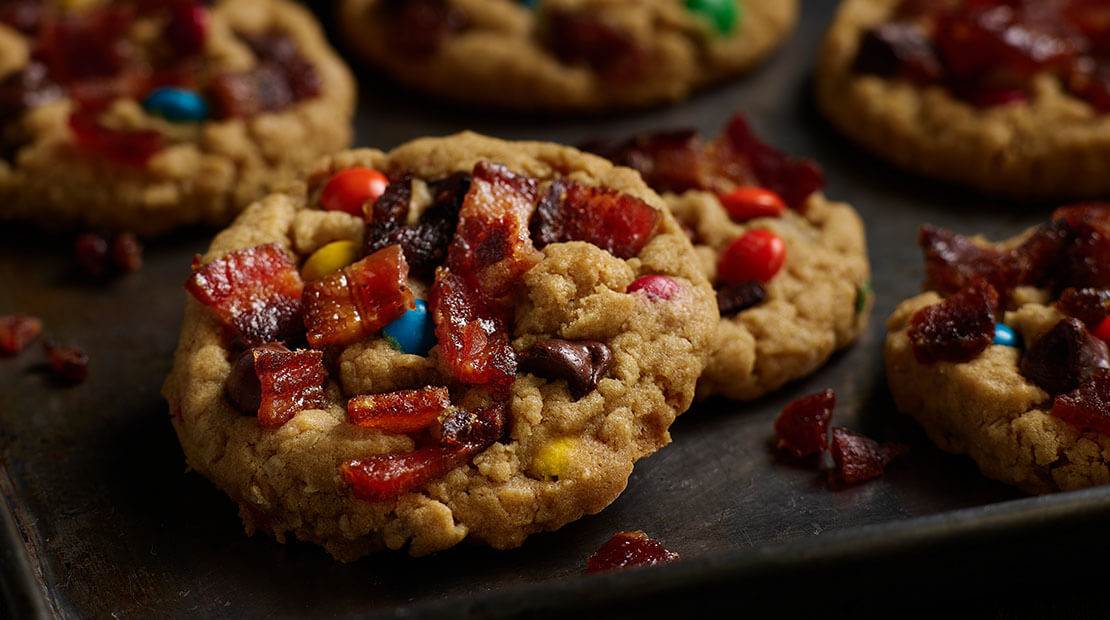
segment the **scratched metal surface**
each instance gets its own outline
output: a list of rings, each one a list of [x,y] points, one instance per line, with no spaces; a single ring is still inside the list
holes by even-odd
[[[414,137],[471,129],[506,138],[555,140],[573,144],[586,138],[690,126],[715,134],[734,110],[744,110],[759,133],[788,152],[817,158],[828,174],[828,196],[855,204],[867,223],[877,299],[869,328],[856,345],[811,377],[752,404],[712,401],[696,405],[672,427],[674,443],[639,464],[624,495],[604,512],[530,540],[520,549],[500,552],[469,544],[419,561],[391,552],[343,566],[314,546],[243,535],[233,503],[200,476],[186,471],[159,389],[176,343],[190,258],[206,247],[211,231],[190,230],[148,245],[143,270],[103,285],[84,284],[69,270],[70,237],[5,223],[0,226],[0,314],[25,313],[41,317],[52,340],[84,347],[92,358],[89,381],[71,388],[49,382],[38,346],[17,357],[0,358],[0,490],[4,499],[3,591],[9,614],[74,617],[439,616],[560,615],[576,609],[603,609],[616,617],[689,606],[695,596],[705,611],[773,598],[786,589],[775,576],[786,574],[848,607],[860,601],[837,590],[841,566],[899,593],[894,575],[926,573],[937,588],[980,565],[999,573],[1014,565],[1010,542],[1055,558],[1070,542],[1053,534],[1082,532],[1110,513],[1110,495],[1103,489],[1033,499],[979,476],[971,461],[936,451],[913,424],[893,410],[880,362],[884,320],[899,300],[916,292],[922,275],[915,234],[922,221],[1000,238],[1017,232],[1048,214],[1046,205],[1015,205],[911,177],[856,149],[827,128],[812,108],[809,83],[818,41],[831,15],[833,2],[809,1],[800,27],[782,51],[757,73],[679,104],[621,116],[540,119],[439,104],[399,89],[364,69],[357,144],[387,149]],[[785,402],[829,386],[839,395],[835,423],[912,445],[911,454],[876,481],[845,489],[831,490],[816,472],[780,460],[771,448],[772,421]],[[585,558],[615,531],[641,528],[683,556],[676,565],[597,578],[582,577]],[[791,596],[794,611],[808,609]]]

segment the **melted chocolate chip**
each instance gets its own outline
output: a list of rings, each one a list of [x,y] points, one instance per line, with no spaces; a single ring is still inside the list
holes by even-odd
[[[754,306],[762,302],[766,297],[766,289],[762,283],[757,281],[743,283],[724,286],[717,290],[717,300],[720,314],[724,316],[733,314]]]
[[[1062,320],[1035,342],[1024,355],[1021,365],[1021,372],[1028,379],[1052,395],[1068,394],[1091,377],[1100,369],[1110,368],[1110,355],[1106,343],[1091,335],[1080,320],[1070,317]]]
[[[574,342],[558,339],[550,339],[537,342],[522,355],[519,361],[519,369],[547,379],[566,379],[571,394],[576,400],[595,389],[599,381],[608,371],[612,363],[612,353],[608,346],[603,343],[595,341]]]
[[[249,348],[243,351],[235,362],[226,384],[226,394],[230,402],[244,415],[257,415],[261,402],[261,385],[256,373],[253,352],[257,349],[276,351],[289,351],[286,347],[279,343],[266,343],[254,348]]]

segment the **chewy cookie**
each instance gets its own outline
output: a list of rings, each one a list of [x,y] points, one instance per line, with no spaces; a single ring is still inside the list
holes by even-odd
[[[849,137],[903,167],[928,176],[964,183],[991,192],[1023,197],[1071,197],[1105,195],[1110,189],[1110,43],[1110,21],[1105,20],[1105,2],[1066,0],[1044,3],[1008,0],[937,2],[917,0],[845,0],[839,8],[822,48],[817,76],[817,101],[824,114]]]
[[[698,385],[698,398],[716,395],[743,400],[753,399],[816,370],[836,351],[853,342],[865,326],[872,302],[865,235],[861,219],[850,205],[828,201],[819,191],[825,181],[814,162],[789,158],[757,139],[742,116],[736,114],[719,137],[707,143],[694,131],[675,131],[640,137],[617,143],[598,142],[586,146],[617,163],[639,169],[650,186],[659,191],[694,243],[704,272],[717,290],[720,318],[710,361]]]
[[[235,499],[248,532],[259,530],[321,543],[343,561],[386,547],[421,555],[452,546],[468,536],[499,548],[518,547],[529,534],[554,528],[609,505],[626,486],[634,462],[669,442],[668,426],[691,403],[716,321],[713,293],[682,230],[636,173],[567,147],[543,143],[509,143],[468,133],[446,138],[416,140],[389,153],[361,149],[330,157],[301,187],[270,196],[248,208],[195,265],[179,348],[164,390],[188,463]]]
[[[1051,222],[1000,244],[928,226],[923,227],[919,238],[925,254],[926,292],[902,303],[888,320],[885,350],[888,381],[898,409],[913,416],[941,449],[971,455],[985,475],[1035,494],[1110,483],[1107,455],[1110,451],[1110,363],[1106,342],[1110,329],[1110,204],[1091,204],[1057,209]]]
[[[355,52],[399,81],[435,95],[469,103],[525,109],[558,110],[624,108],[684,99],[695,89],[727,78],[750,68],[767,56],[791,30],[798,14],[798,0],[343,0],[340,4],[340,27]]]
[[[71,226],[154,235],[188,224],[226,225],[245,205],[262,196],[286,176],[304,172],[321,156],[349,144],[355,92],[353,77],[327,44],[312,16],[297,4],[284,0],[247,0],[147,2],[126,0],[115,2],[12,2],[0,7],[0,219],[33,219],[51,226]]]

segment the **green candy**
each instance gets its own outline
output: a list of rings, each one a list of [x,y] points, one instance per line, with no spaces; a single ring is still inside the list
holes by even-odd
[[[862,285],[857,288],[856,311],[857,315],[861,314],[865,308],[872,289],[870,280],[868,278]]]
[[[688,10],[706,17],[714,27],[719,34],[724,35],[738,29],[742,21],[743,13],[739,0],[686,0],[685,4]]]

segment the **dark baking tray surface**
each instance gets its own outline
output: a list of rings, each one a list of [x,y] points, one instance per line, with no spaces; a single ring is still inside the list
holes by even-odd
[[[49,382],[38,346],[17,357],[0,358],[0,448],[5,531],[3,587],[9,615],[84,617],[393,616],[558,616],[584,609],[619,617],[774,606],[784,615],[805,615],[811,610],[920,610],[950,598],[1021,588],[1036,581],[1009,607],[1027,609],[1030,594],[1063,574],[1072,587],[1084,576],[1073,571],[1078,559],[1099,549],[1098,525],[1110,514],[1110,488],[1032,498],[981,477],[971,461],[939,452],[913,423],[894,411],[882,370],[883,323],[898,301],[917,292],[922,272],[915,232],[925,221],[998,238],[1016,233],[1048,216],[1048,206],[998,201],[901,173],[853,147],[826,127],[813,109],[810,80],[818,42],[832,14],[833,2],[809,1],[799,28],[782,51],[757,73],[681,104],[620,116],[539,119],[430,102],[364,70],[357,144],[385,148],[422,135],[444,134],[468,128],[506,138],[555,140],[573,144],[590,137],[690,126],[715,135],[734,109],[745,111],[760,134],[790,153],[817,158],[828,174],[828,196],[855,204],[867,223],[877,299],[869,328],[858,343],[811,377],[752,404],[712,401],[696,405],[672,427],[674,443],[639,464],[626,491],[609,509],[551,533],[532,536],[520,550],[498,551],[470,544],[420,560],[390,551],[344,566],[315,546],[243,535],[233,503],[197,474],[187,472],[159,391],[176,343],[190,258],[206,247],[211,231],[191,230],[148,245],[143,270],[105,284],[86,284],[72,273],[69,260],[72,238],[5,223],[0,230],[0,312],[41,316],[53,341],[83,346],[91,355],[91,377],[81,385],[66,388]],[[831,489],[817,472],[779,459],[772,447],[772,421],[787,401],[829,386],[838,393],[835,423],[911,445],[913,451],[878,480],[844,489]],[[583,576],[585,557],[617,530],[642,529],[682,555],[681,563],[596,577]],[[1033,571],[1023,568],[1040,562],[1057,568]]]

